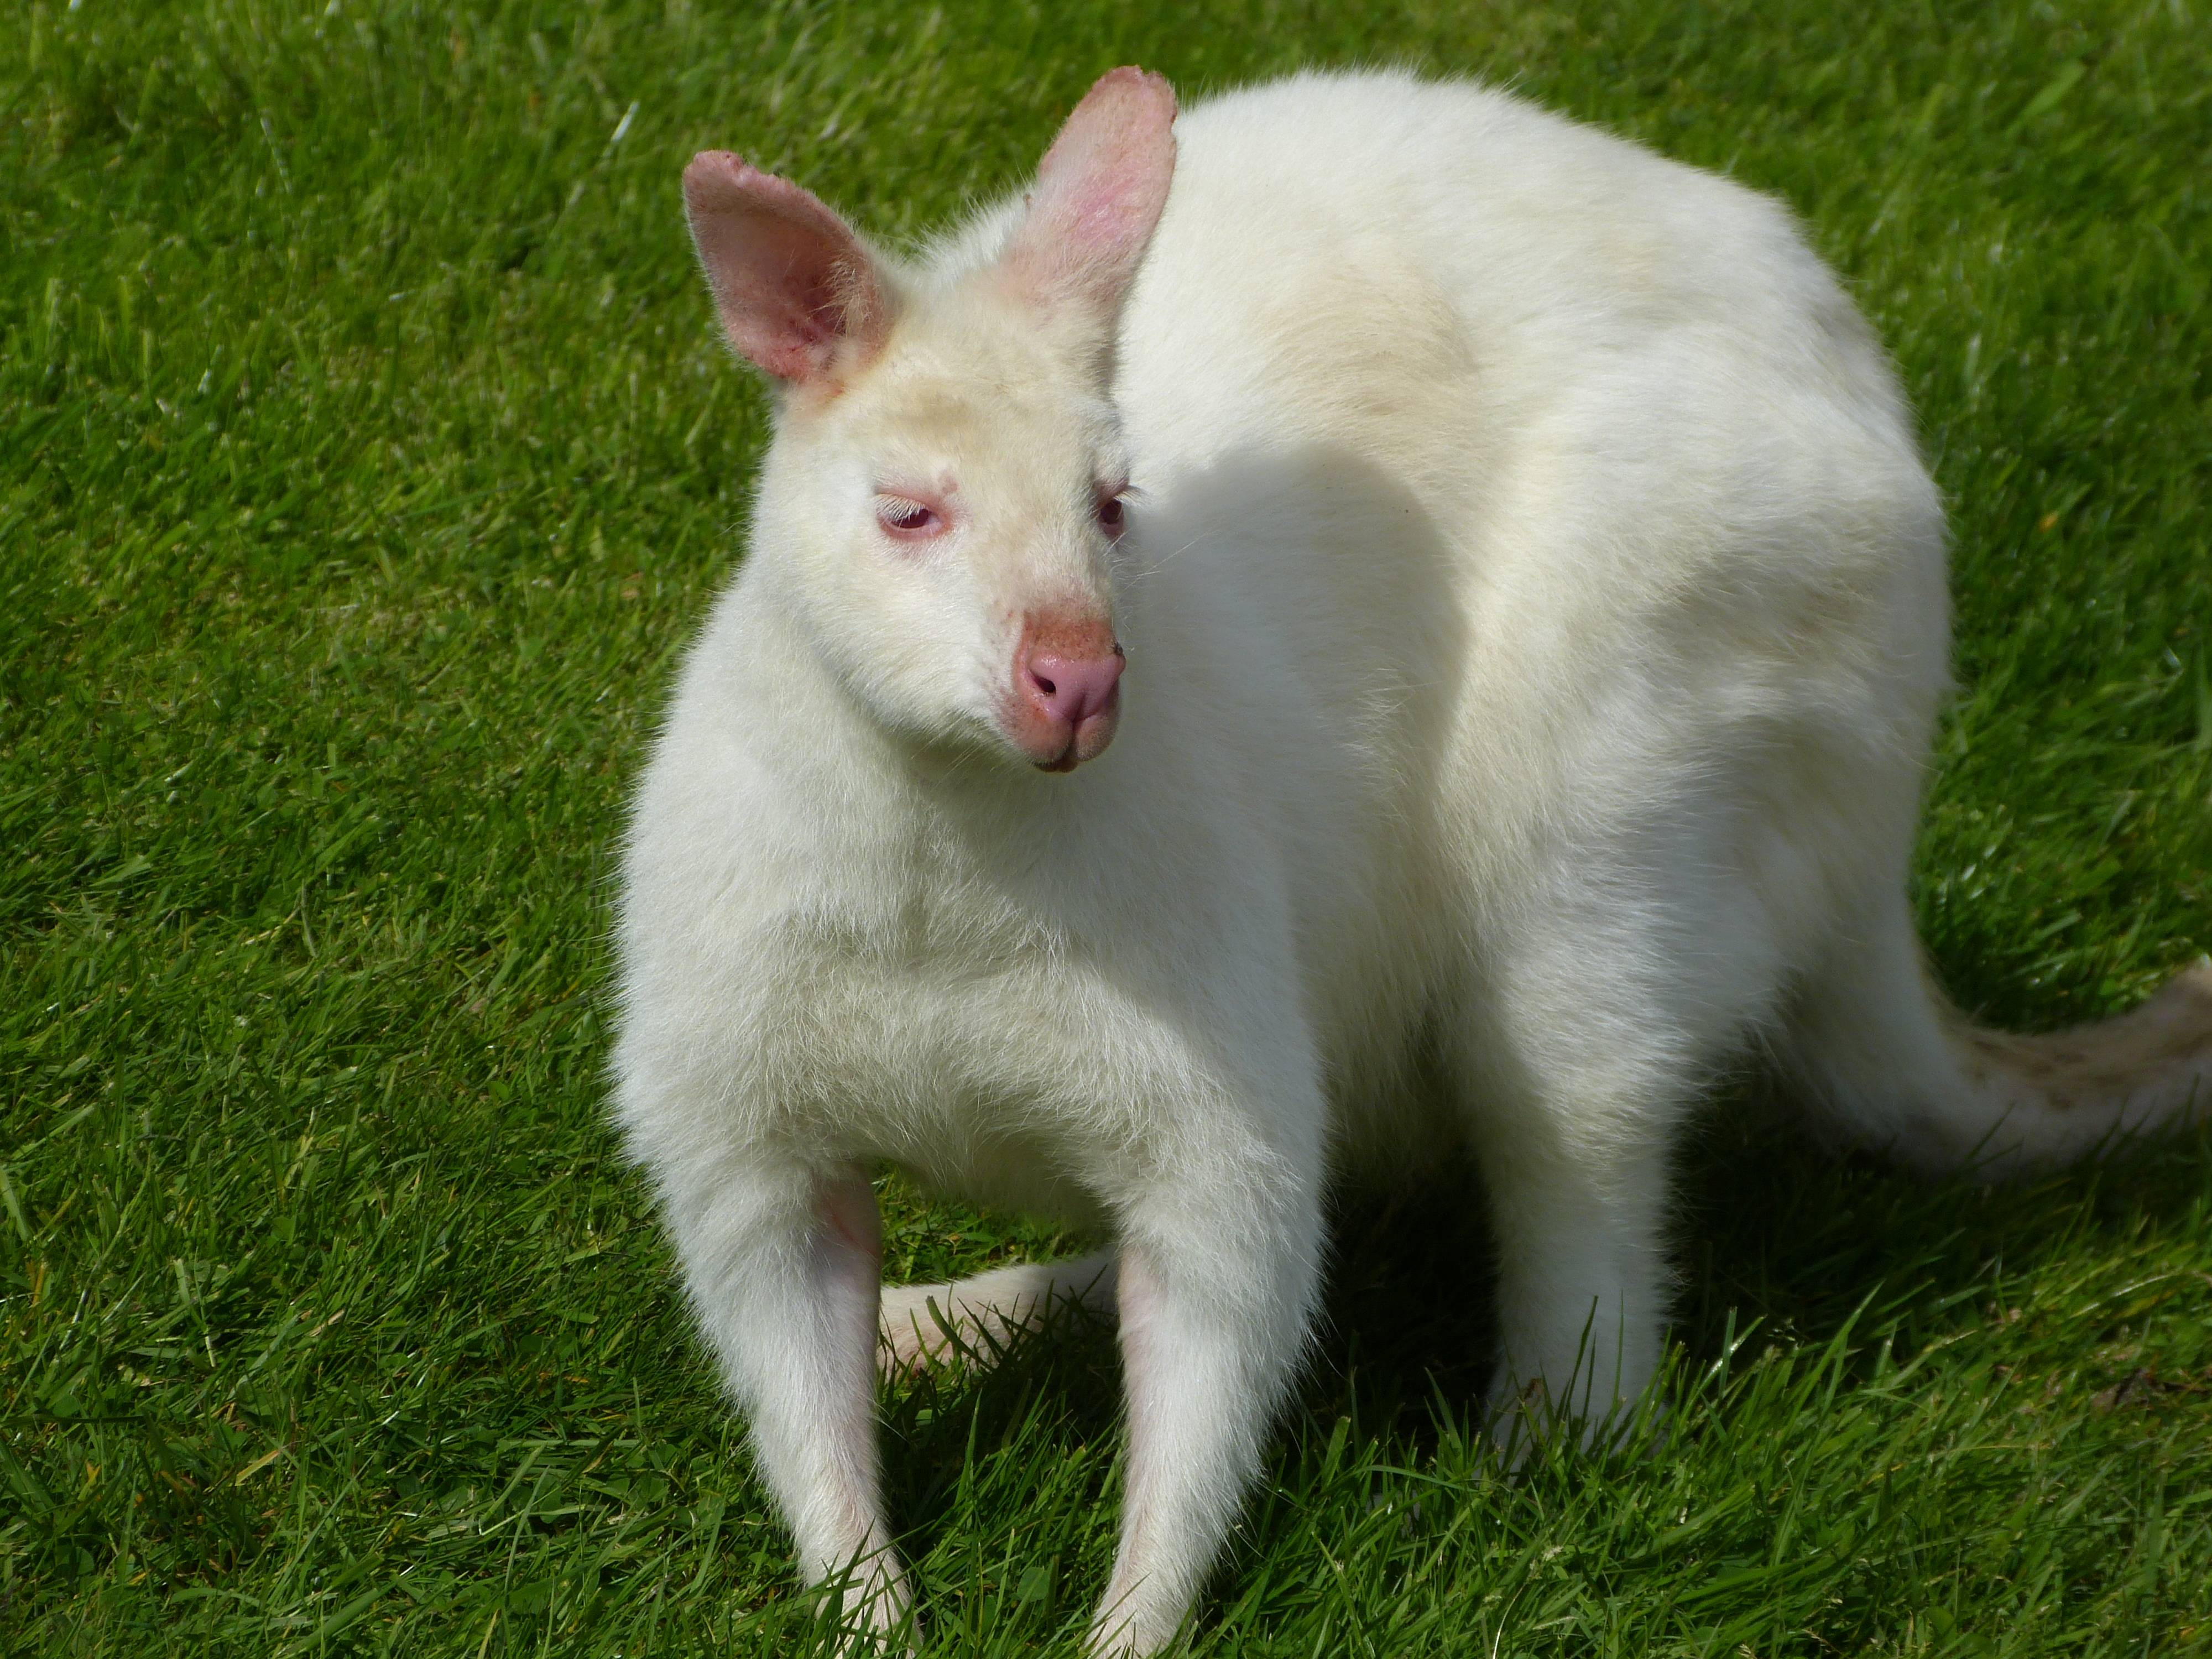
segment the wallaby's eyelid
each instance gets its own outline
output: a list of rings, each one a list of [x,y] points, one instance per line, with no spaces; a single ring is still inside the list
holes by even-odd
[[[950,515],[942,506],[902,494],[882,492],[876,498],[876,514],[880,527],[898,539],[927,539],[941,534],[951,527]]]
[[[1097,486],[1093,508],[1095,520],[1108,535],[1118,538],[1127,527],[1126,508],[1129,501],[1139,495],[1124,478],[1118,482],[1101,483]]]

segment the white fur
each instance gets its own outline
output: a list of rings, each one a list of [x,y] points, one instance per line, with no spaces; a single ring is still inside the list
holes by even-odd
[[[991,1326],[992,1288],[930,1287],[947,1317],[1009,1333],[1042,1300],[1111,1285],[1123,1325],[1131,1433],[1122,1547],[1093,1637],[1103,1650],[1150,1653],[1173,1636],[1217,1549],[1308,1333],[1323,1254],[1322,1193],[1333,1171],[1402,1166],[1431,1135],[1466,1137],[1483,1168],[1502,1261],[1500,1399],[1601,1419],[1652,1376],[1669,1286],[1662,1247],[1670,1144],[1705,1084],[1760,1043],[1783,1054],[1838,1127],[1931,1167],[2033,1163],[2178,1110],[2205,1079],[2203,984],[2168,992],[2172,1039],[2102,1090],[2057,1091],[2020,1042],[1960,1029],[1921,969],[1905,897],[1906,857],[1948,650],[1942,522],[1893,374],[1850,302],[1776,203],[1486,88],[1369,74],[1304,76],[1220,98],[1181,117],[1172,193],[1121,318],[1118,367],[986,279],[1022,213],[1010,202],[908,269],[878,262],[897,315],[883,352],[826,397],[793,392],[763,469],[748,558],[696,642],[635,802],[621,916],[620,1122],[654,1180],[693,1298],[812,1577],[865,1559],[879,1626],[906,1605],[877,1488],[872,1394],[878,1304],[869,1168],[891,1163],[944,1193],[1111,1224],[1119,1277],[1016,1275]],[[1016,617],[1057,596],[1107,607],[1128,657],[1118,738],[1071,775],[1045,775],[1006,748],[990,722]],[[957,479],[975,514],[957,544],[917,558],[872,535],[867,502],[887,471]],[[1421,1121],[1397,1081],[1417,1048],[1440,1060],[1459,1102],[1446,1122]],[[1085,488],[1126,468],[1139,492],[1118,547],[1093,532]],[[927,1347],[911,1294],[884,1310]]]

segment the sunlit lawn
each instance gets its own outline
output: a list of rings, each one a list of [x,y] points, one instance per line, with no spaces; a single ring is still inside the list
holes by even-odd
[[[1340,5],[838,7],[82,2],[0,16],[0,1650],[42,1655],[772,1653],[810,1640],[809,1605],[684,1316],[645,1200],[603,1123],[607,878],[623,799],[680,647],[736,554],[765,405],[718,348],[682,232],[675,179],[695,148],[721,143],[804,179],[895,239],[1016,180],[1097,71],[1138,60],[1196,93],[1305,63],[1398,59],[1490,78],[1787,198],[1896,350],[1954,518],[1960,681],[1918,866],[1924,928],[1954,990],[1990,1018],[2051,1025],[2124,1005],[2212,942],[2212,26],[2191,3],[1854,8],[1814,4]],[[1571,1457],[1501,1480],[1468,1424],[1487,1356],[1480,1224],[1454,1192],[1347,1207],[1327,1340],[1197,1626],[1210,1654],[2165,1654],[2212,1648],[2212,1157],[2201,1141],[1994,1197],[1823,1158],[1750,1097],[1722,1103],[1686,1172],[1676,1409],[1664,1444],[1611,1464]],[[1106,1574],[1117,1476],[1111,1340],[1079,1329],[1036,1340],[991,1378],[920,1385],[886,1401],[893,1500],[941,1654],[1067,1651]],[[891,1187],[892,1271],[940,1274],[1054,1243],[1037,1226],[928,1206]]]

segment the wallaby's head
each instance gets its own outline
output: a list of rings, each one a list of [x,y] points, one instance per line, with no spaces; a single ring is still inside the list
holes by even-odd
[[[929,742],[981,742],[1048,770],[1066,771],[1103,750],[1115,731],[1124,656],[1115,635],[1112,574],[1129,478],[1109,392],[1118,313],[1166,200],[1173,168],[1175,96],[1161,78],[1122,68],[1100,79],[1065,124],[1009,232],[946,274],[908,272],[871,250],[838,216],[806,191],[718,151],[697,155],[684,175],[689,222],[729,340],[781,386],[778,428],[762,473],[751,556],[775,568],[760,573],[793,605],[827,666],[883,725]]]

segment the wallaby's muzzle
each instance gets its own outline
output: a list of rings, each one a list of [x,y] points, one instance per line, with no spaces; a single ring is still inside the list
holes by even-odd
[[[1009,738],[1043,771],[1065,772],[1103,752],[1113,737],[1120,709],[1119,684],[1127,659],[1105,620],[1042,615],[1030,617],[1015,654],[1012,691],[1002,719]]]

